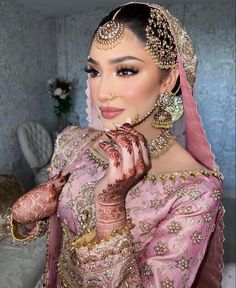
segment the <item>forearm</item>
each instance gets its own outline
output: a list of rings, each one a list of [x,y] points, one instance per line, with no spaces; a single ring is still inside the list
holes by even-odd
[[[96,235],[98,240],[112,235],[113,232],[124,227],[126,224],[126,217],[125,204],[126,203],[122,202],[121,203],[117,203],[112,205],[106,205],[99,203],[96,204]]]

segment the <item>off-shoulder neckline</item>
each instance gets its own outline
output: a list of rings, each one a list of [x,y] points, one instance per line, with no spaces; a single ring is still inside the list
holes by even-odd
[[[218,171],[211,170],[206,168],[200,168],[202,169],[197,169],[185,171],[181,171],[162,173],[155,175],[151,173],[148,173],[145,177],[144,175],[144,179],[149,180],[153,182],[155,182],[158,180],[159,180],[163,183],[167,183],[165,182],[170,181],[174,182],[178,180],[186,180],[190,177],[196,178],[200,176],[204,176],[208,177],[213,176],[217,178],[221,181],[223,181],[224,178],[222,174]]]
[[[189,178],[189,177],[193,177],[195,178],[203,175],[207,177],[214,176],[220,180],[221,181],[223,181],[224,177],[223,176],[220,172],[212,170],[205,168],[201,168],[197,169],[185,171],[167,172],[166,172],[156,175],[149,172],[145,177],[144,175],[144,180],[149,180],[153,182],[155,182],[159,180],[163,183],[167,182],[168,181],[172,181],[174,182],[179,179],[180,180],[185,180]],[[89,147],[89,148],[86,152],[90,159],[94,161],[98,166],[102,166],[105,170],[106,169],[108,165],[108,161],[104,158],[91,147]]]

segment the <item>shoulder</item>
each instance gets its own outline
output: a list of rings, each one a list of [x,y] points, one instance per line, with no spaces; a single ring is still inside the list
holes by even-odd
[[[79,126],[69,126],[62,131],[57,137],[55,142],[54,151],[49,171],[51,176],[55,175],[67,165],[74,161],[75,157],[77,157],[85,145],[91,141],[95,139],[100,132],[92,128],[83,128]]]
[[[194,158],[187,150],[183,148],[180,144],[176,143],[170,150],[159,159],[155,159],[151,160],[152,164],[151,172],[155,174],[171,173],[185,171],[192,171],[200,169],[204,169],[207,167],[205,167]]]
[[[91,138],[92,139],[94,135],[98,133],[98,131],[92,128],[85,128],[78,126],[68,126],[59,134],[58,135],[55,144],[55,149],[62,148],[69,145],[73,143],[76,147],[77,142],[81,144],[86,141],[86,140]]]

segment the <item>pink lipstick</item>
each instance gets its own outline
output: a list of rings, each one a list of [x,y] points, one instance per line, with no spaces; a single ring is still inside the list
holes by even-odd
[[[123,109],[115,107],[108,107],[100,106],[99,108],[101,112],[102,117],[106,119],[111,119],[116,117],[122,113],[125,109]]]

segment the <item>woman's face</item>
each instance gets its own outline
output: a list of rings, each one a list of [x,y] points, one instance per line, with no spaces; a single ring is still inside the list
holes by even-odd
[[[87,70],[90,74],[90,93],[103,122],[104,128],[113,129],[114,123],[123,124],[123,123],[133,121],[137,115],[141,118],[151,110],[161,92],[162,86],[162,72],[156,65],[148,53],[144,50],[144,45],[130,30],[126,29],[125,35],[120,44],[109,50],[97,49],[93,42],[88,59],[88,65]]]

